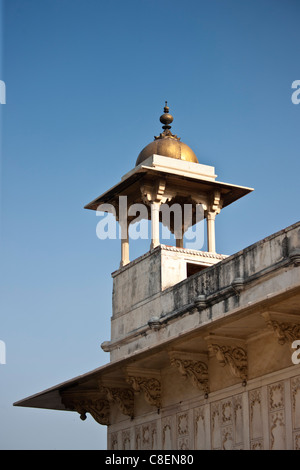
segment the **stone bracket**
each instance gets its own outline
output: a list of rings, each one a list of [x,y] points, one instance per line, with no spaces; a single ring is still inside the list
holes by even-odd
[[[206,360],[206,356],[202,354],[198,354],[181,351],[170,351],[169,353],[170,361],[171,365],[176,367],[181,374],[185,379],[189,378],[193,386],[199,390],[204,391],[205,395],[209,394],[208,371],[208,364],[203,360]]]
[[[80,418],[85,421],[86,417],[86,413],[90,413],[97,423],[104,425],[110,425],[109,415],[110,417],[110,410],[109,401],[100,397],[99,396],[99,392],[88,392],[86,393],[82,392],[78,393],[66,392],[61,392],[62,402],[66,407],[68,409],[76,411],[80,414]]]
[[[209,336],[205,338],[207,342],[209,352],[216,357],[219,363],[222,367],[228,366],[228,368],[232,376],[239,378],[246,384],[248,373],[248,365],[247,350],[246,343],[241,340],[236,338],[222,337],[213,335],[209,335]]]
[[[272,329],[280,345],[283,345],[287,343],[291,345],[294,340],[300,339],[300,322],[299,315],[285,314],[284,315],[279,312],[266,311],[261,314],[265,320],[268,327]]]
[[[162,203],[166,202],[168,198],[165,195],[166,184],[166,180],[162,178],[155,182],[155,183],[153,187],[153,182],[143,182],[140,188],[143,202],[146,204],[149,204],[153,202]]]
[[[211,199],[210,204],[208,204],[206,208],[205,215],[207,217],[213,217],[218,214],[219,214],[222,208],[223,204],[223,202],[221,198],[221,192],[219,191],[214,191],[211,196]]]
[[[131,389],[125,388],[114,387],[106,386],[99,384],[100,393],[104,393],[108,401],[117,405],[121,413],[133,419],[134,415],[134,395]]]
[[[126,381],[132,388],[136,393],[142,393],[146,402],[151,405],[159,409],[161,408],[161,383],[160,374],[157,370],[147,369],[148,370],[137,368],[131,367],[127,367],[125,371]]]

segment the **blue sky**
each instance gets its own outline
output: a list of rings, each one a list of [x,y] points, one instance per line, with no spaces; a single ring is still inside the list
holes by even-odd
[[[11,407],[13,402],[107,363],[109,358],[99,345],[110,338],[112,272],[118,268],[120,260],[120,242],[116,240],[101,241],[96,236],[97,217],[94,212],[83,210],[84,205],[118,182],[123,175],[133,168],[140,150],[161,131],[159,117],[166,99],[174,118],[172,128],[195,152],[200,163],[214,166],[220,181],[252,187],[255,191],[222,211],[216,220],[217,252],[231,254],[299,220],[299,138],[300,106],[292,103],[292,81],[300,79],[299,1],[295,0],[179,0],[129,0],[125,1],[79,0],[1,0],[1,78],[6,84],[6,105],[1,105],[1,282],[0,339],[6,343],[7,363],[0,366],[0,449],[105,449],[107,428],[99,426],[90,416],[84,423],[73,413]],[[149,247],[137,242],[131,248],[131,258],[146,251]]]

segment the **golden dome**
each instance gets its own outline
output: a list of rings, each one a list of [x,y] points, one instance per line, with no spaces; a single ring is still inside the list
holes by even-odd
[[[195,163],[199,163],[197,158],[195,154],[189,146],[179,140],[181,139],[176,136],[172,134],[170,130],[171,126],[168,124],[172,123],[173,119],[172,115],[169,114],[169,107],[167,106],[167,102],[165,102],[164,113],[160,118],[161,123],[165,124],[161,127],[165,130],[159,135],[154,137],[154,141],[148,144],[140,153],[135,164],[138,165],[148,158],[154,154],[182,160]]]

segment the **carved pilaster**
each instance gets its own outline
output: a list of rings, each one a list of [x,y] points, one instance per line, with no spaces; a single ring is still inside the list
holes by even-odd
[[[247,376],[248,364],[246,347],[242,341],[234,339],[215,337],[213,335],[207,338],[208,348],[209,352],[213,355],[215,355],[219,363],[223,367],[228,366],[231,373],[234,377],[240,378],[243,382],[247,382]]]
[[[169,353],[171,366],[175,366],[184,378],[189,378],[193,386],[207,394],[209,393],[208,372],[208,368],[207,364],[203,360],[203,355],[198,355],[190,353],[179,351],[172,351]]]
[[[80,393],[62,392],[62,402],[66,407],[67,409],[76,411],[80,414],[80,418],[85,421],[86,417],[86,413],[90,413],[95,420],[97,422],[102,425],[109,425],[110,406],[108,400],[99,397],[99,393],[94,392],[92,393]]]

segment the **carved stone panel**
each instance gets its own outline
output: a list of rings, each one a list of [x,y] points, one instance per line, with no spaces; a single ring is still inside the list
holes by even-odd
[[[300,433],[298,432],[294,434],[294,450],[300,450]]]
[[[222,447],[220,447],[224,450],[232,450],[233,448],[234,441],[233,436],[233,430],[232,426],[226,426],[222,428]]]
[[[285,450],[285,423],[284,410],[270,414],[270,450]]]
[[[138,435],[139,437],[140,445],[139,449],[146,450],[152,450],[157,449],[158,445],[157,440],[157,423],[158,422],[154,421],[152,422],[146,423],[138,427],[138,433],[136,430],[136,436]]]
[[[155,421],[156,422],[152,422],[150,427],[151,439],[151,450],[154,450],[159,449],[158,440],[157,422]]]
[[[284,408],[284,382],[277,382],[279,383],[272,384],[268,386],[269,411],[272,412],[277,411]]]
[[[299,376],[292,379],[291,380],[292,405],[293,425],[293,430],[300,429],[300,376]]]
[[[190,449],[189,448],[189,417],[188,412],[184,412],[182,413],[178,413],[177,416],[177,449],[184,450]]]
[[[140,426],[136,426],[135,431],[135,450],[141,450],[142,448],[142,427]]]
[[[172,430],[173,426],[173,417],[168,416],[170,417],[163,418],[162,421],[162,449],[165,450],[171,450],[174,448],[173,445],[173,434]]]
[[[222,401],[221,404],[221,425],[223,426],[232,425],[233,423],[233,413],[231,397],[227,399]]]
[[[206,432],[207,424],[205,418],[205,413],[204,406],[197,408],[194,411],[194,446],[196,450],[205,450],[206,448]]]
[[[263,450],[263,441],[261,440],[253,440],[252,442],[251,440],[250,449],[253,450]]]
[[[151,439],[151,435],[150,426],[148,422],[147,424],[143,425],[142,428],[142,449],[146,450],[150,450],[152,446]]]
[[[242,393],[222,400],[218,402],[211,403],[211,427],[212,449],[242,449],[244,445],[244,439],[243,406]]]
[[[268,396],[269,418],[269,426],[270,448],[272,450],[283,450],[286,448],[285,435],[285,421],[284,398],[284,381],[272,384],[268,386]]]
[[[110,435],[110,450],[117,450],[119,449],[118,442],[118,433],[115,432]]]
[[[211,404],[211,435],[212,449],[221,449],[221,407],[219,402],[216,402]]]
[[[244,441],[243,428],[243,408],[242,395],[238,395],[233,397],[233,410],[234,432],[234,444],[240,448]]]
[[[122,432],[122,450],[130,450],[131,448],[131,431],[129,430],[125,430],[123,431]]]
[[[261,389],[257,389],[249,391],[249,410],[250,432],[250,449],[263,449],[263,431],[262,414],[261,393]]]
[[[296,451],[300,449],[300,375],[291,379],[291,399],[292,415],[293,437],[294,444],[293,447]]]

